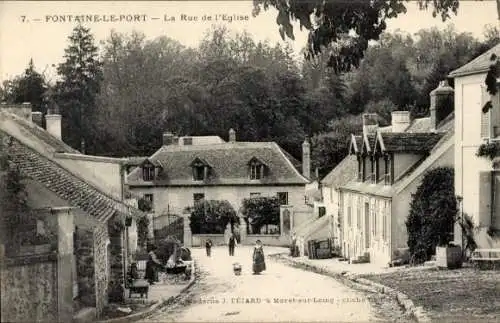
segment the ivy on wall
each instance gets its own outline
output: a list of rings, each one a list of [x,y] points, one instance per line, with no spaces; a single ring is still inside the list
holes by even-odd
[[[490,142],[486,143],[480,145],[476,154],[476,156],[481,157],[487,157],[492,160],[496,157],[500,155],[500,143],[495,141],[494,142]]]

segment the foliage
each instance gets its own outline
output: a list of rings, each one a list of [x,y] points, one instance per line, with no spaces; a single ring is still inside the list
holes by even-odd
[[[476,156],[481,157],[489,157],[492,161],[495,157],[500,156],[500,143],[495,141],[490,142],[484,143],[480,145],[477,152],[476,151]]]
[[[271,224],[274,225],[280,225],[280,204],[278,198],[275,196],[271,197],[265,197],[249,198],[245,198],[242,203],[242,213],[246,221],[248,221],[248,224],[252,226],[252,232],[260,232],[260,229],[265,225]]]
[[[138,209],[144,212],[150,212],[152,209],[152,205],[151,201],[148,200],[143,197],[138,199]]]
[[[46,107],[44,103],[44,99],[45,93],[48,87],[44,76],[35,70],[33,60],[31,59],[27,67],[22,75],[17,77],[12,80],[8,80],[4,85],[4,91],[2,100],[11,103],[18,103],[31,102],[34,111],[40,111],[46,114]]]
[[[270,6],[278,10],[277,21],[281,37],[294,39],[292,21],[297,20],[300,24],[300,28],[306,28],[309,32],[306,56],[308,58],[316,56],[327,46],[336,45],[335,51],[331,51],[330,64],[337,73],[351,70],[354,67],[358,67],[365,51],[368,47],[368,42],[372,40],[378,40],[381,34],[386,28],[386,20],[397,17],[400,13],[406,13],[406,7],[403,0],[387,1],[380,0],[372,1],[347,1],[341,0],[306,2],[276,0],[254,0],[254,16],[258,15],[262,9],[267,10]],[[430,5],[433,9],[432,16],[441,15],[444,22],[449,17],[451,12],[456,14],[459,6],[459,0],[418,0],[420,9],[427,9]]]
[[[456,219],[460,221],[459,222],[461,228],[464,244],[464,250],[468,250],[470,255],[477,247],[477,244],[474,237],[474,230],[475,226],[473,221],[471,217],[465,213],[462,215],[463,219]]]
[[[84,150],[86,146],[89,153],[94,153],[95,145],[94,138],[98,138],[100,134],[95,126],[96,102],[96,97],[100,89],[100,85],[102,78],[102,65],[98,57],[98,49],[95,45],[93,36],[88,28],[78,25],[73,30],[69,38],[69,44],[65,51],[65,61],[58,65],[57,72],[61,79],[56,85],[55,90],[55,98],[61,110],[62,120],[62,134],[65,141],[74,148]]]
[[[446,246],[452,239],[453,231],[458,209],[456,198],[454,192],[454,168],[440,167],[429,171],[425,174],[420,185],[417,189],[416,193],[412,194],[412,200],[410,204],[410,212],[406,221],[406,225],[408,234],[408,245],[410,254],[416,262],[423,262],[429,259],[435,252],[436,246]]]
[[[147,241],[150,221],[147,215],[146,215],[139,217],[137,220],[137,226],[138,242],[139,246],[145,246]]]
[[[205,233],[213,234],[217,233],[219,234],[224,233],[226,227],[229,222],[232,226],[239,221],[235,211],[231,205],[227,200],[202,200],[204,201],[197,202],[191,210],[191,215],[189,216],[191,229],[193,234],[207,234]]]
[[[498,79],[500,76],[500,59],[493,53],[490,58],[491,64],[488,71],[486,76],[485,83],[487,91],[491,96],[495,96],[498,92]],[[487,113],[493,106],[491,100],[484,105],[482,109],[483,113]]]
[[[156,256],[157,256],[161,263],[166,264],[171,255],[176,251],[180,254],[181,250],[180,250],[182,245],[181,242],[174,237],[173,236],[169,236],[157,242],[157,248],[155,251]]]
[[[351,134],[355,133],[356,134],[362,132],[362,119],[360,115],[352,116],[351,114],[333,121],[329,125],[330,131],[318,134],[311,138],[311,156],[313,168],[318,168],[320,177],[324,177],[327,173],[337,165],[341,160],[347,156]]]
[[[25,190],[25,185],[19,167],[13,162],[12,157],[9,152],[9,147],[8,140],[5,136],[0,134],[0,206],[2,242],[9,246],[8,250],[15,252],[21,241],[20,233],[25,225],[34,221],[32,214],[27,201],[27,194]]]

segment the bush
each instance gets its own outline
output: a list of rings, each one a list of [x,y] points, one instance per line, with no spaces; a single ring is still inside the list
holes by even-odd
[[[415,263],[421,263],[429,259],[435,252],[436,246],[440,246],[447,245],[453,238],[454,225],[458,211],[456,198],[454,192],[454,169],[441,166],[426,173],[422,181],[415,194],[412,194],[412,200],[410,206],[410,212],[406,224],[408,235],[408,245],[410,254]]]
[[[248,224],[252,226],[252,232],[260,232],[261,228],[266,225],[280,225],[280,215],[279,211],[280,207],[280,204],[277,197],[259,197],[257,198],[247,198],[243,200],[242,213],[248,223]]]
[[[235,211],[231,205],[227,200],[210,200],[197,203],[195,205],[191,210],[190,221],[190,226],[193,234],[223,234],[228,223],[232,226],[239,221]]]
[[[181,242],[174,237],[172,236],[168,236],[168,237],[162,240],[158,241],[157,246],[156,252],[155,252],[158,259],[164,264],[166,264],[171,255],[173,254],[176,249],[180,254],[180,250],[182,246]]]

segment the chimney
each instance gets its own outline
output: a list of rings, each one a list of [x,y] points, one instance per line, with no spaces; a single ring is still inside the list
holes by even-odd
[[[45,116],[46,122],[46,128],[47,132],[48,132],[55,137],[60,140],[62,140],[61,129],[61,120],[62,118],[60,114],[48,114]]]
[[[229,142],[233,143],[236,142],[236,133],[234,129],[232,127],[229,131]]]
[[[167,132],[163,133],[163,145],[165,146],[172,145],[174,140],[174,134],[171,132]]]
[[[436,130],[440,122],[446,118],[454,109],[454,91],[452,87],[450,87],[447,81],[443,79],[439,84],[437,88],[430,92],[430,112],[431,126],[433,130]]]
[[[392,132],[404,132],[410,125],[410,112],[408,111],[393,111],[391,114],[391,118]]]
[[[378,115],[375,113],[366,113],[362,115],[363,121],[363,135],[375,134],[377,132],[378,126]]]
[[[310,156],[311,152],[310,151],[310,144],[308,138],[309,137],[306,137],[302,145],[302,172],[303,176],[309,179],[310,177],[310,166],[311,168]]]
[[[42,128],[43,128],[43,115],[41,111],[33,111],[32,114],[32,122]]]

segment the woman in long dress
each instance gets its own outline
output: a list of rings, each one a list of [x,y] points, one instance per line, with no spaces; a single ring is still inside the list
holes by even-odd
[[[158,273],[157,271],[161,264],[156,255],[154,251],[155,251],[156,247],[151,247],[151,248],[148,254],[148,261],[146,262],[146,266],[145,279],[151,284],[153,284],[158,281]]]
[[[256,245],[253,252],[253,274],[260,274],[261,272],[266,270],[265,258],[261,241],[257,239],[256,244]]]

